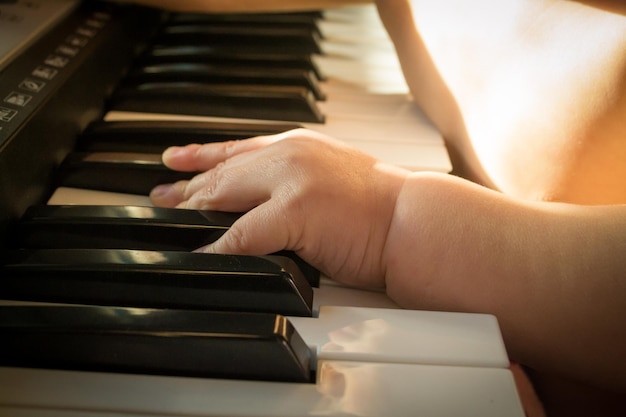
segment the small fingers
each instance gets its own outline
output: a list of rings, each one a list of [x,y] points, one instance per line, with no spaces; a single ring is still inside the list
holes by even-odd
[[[155,187],[150,194],[150,199],[155,206],[170,207],[202,208],[211,209],[214,192],[220,176],[221,168],[228,162],[229,167],[233,166],[231,159],[255,150],[263,148],[270,144],[283,139],[285,135],[281,135],[259,136],[248,139],[224,142],[204,144],[192,144],[182,147],[171,147],[164,151],[162,158],[165,165],[174,170],[189,172],[198,171],[206,171],[190,181],[181,181],[174,184],[165,184]],[[242,210],[239,205],[232,210]],[[222,210],[229,209],[222,206]]]
[[[244,152],[218,163],[215,167],[197,175],[189,181],[183,181],[173,184],[156,186],[152,191],[150,196],[154,204],[160,206],[210,210],[233,211],[246,211],[270,199],[273,193],[284,185],[284,178],[289,175],[285,172],[285,164],[280,153],[271,147],[267,147],[255,152]]]
[[[289,155],[299,154],[310,155],[311,146],[317,146],[319,142],[302,141],[313,137],[319,140],[324,139],[319,134],[301,129],[295,129],[281,134],[255,137],[245,140],[170,148],[163,153],[163,160],[170,168],[188,171],[205,171],[190,180],[155,187],[150,194],[152,202],[157,206],[229,211],[246,211],[268,200],[278,191],[283,189],[290,183],[301,181],[302,164],[289,159]],[[299,139],[299,142],[287,141],[283,139]]]
[[[235,157],[219,164],[214,168],[196,176],[185,185],[183,199],[178,205],[179,208],[219,210],[224,211],[246,211],[269,199],[271,195],[271,190],[269,184],[263,181],[263,175],[258,175],[256,167],[258,163],[254,158],[246,156],[239,158]],[[172,191],[179,192],[179,190]]]

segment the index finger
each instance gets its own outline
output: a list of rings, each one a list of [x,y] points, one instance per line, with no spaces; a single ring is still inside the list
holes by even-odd
[[[181,147],[170,147],[163,152],[162,159],[164,164],[171,169],[179,171],[191,172],[198,171],[205,171],[211,169],[221,162],[233,156],[261,148],[281,139],[280,135],[271,135],[269,136],[259,136],[247,139],[203,144],[192,144]]]

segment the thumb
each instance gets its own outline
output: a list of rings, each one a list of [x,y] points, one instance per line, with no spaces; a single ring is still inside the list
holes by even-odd
[[[269,201],[252,209],[236,220],[228,230],[218,239],[212,243],[196,250],[195,252],[250,255],[265,255],[285,249],[290,249],[287,244],[292,240],[289,235],[289,229],[284,218],[279,210],[270,209],[271,205]]]

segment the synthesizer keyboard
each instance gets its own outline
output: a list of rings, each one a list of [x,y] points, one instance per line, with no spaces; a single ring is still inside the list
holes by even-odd
[[[193,372],[193,364],[214,349],[238,345],[244,335],[214,322],[217,327],[197,325],[191,317],[226,317],[200,304],[172,309],[188,319],[174,327],[145,328],[145,320],[172,307],[122,304],[116,293],[126,295],[124,289],[112,290],[95,305],[86,299],[80,272],[63,273],[91,261],[103,262],[94,254],[116,255],[115,267],[127,271],[109,275],[117,280],[137,280],[131,269],[140,267],[119,259],[153,256],[146,269],[157,267],[162,248],[131,249],[137,242],[92,243],[107,230],[76,227],[72,244],[60,228],[52,230],[26,221],[51,215],[44,210],[33,216],[36,207],[95,208],[125,207],[137,223],[145,220],[145,212],[153,210],[145,193],[96,190],[91,180],[79,188],[59,185],[66,156],[79,152],[141,152],[157,155],[166,145],[138,138],[137,129],[154,132],[168,144],[178,129],[205,133],[210,127],[225,137],[302,126],[338,137],[390,163],[413,169],[451,170],[442,137],[410,100],[389,42],[372,7],[354,7],[322,12],[318,20],[320,52],[312,55],[312,71],[317,72],[319,90],[311,103],[322,117],[315,122],[190,114],[118,110],[110,100],[132,73],[133,63],[148,48],[153,32],[142,30],[170,18],[197,19],[193,16],[170,16],[157,11],[97,2],[20,0],[0,7],[0,16],[48,16],[34,25],[41,30],[24,42],[0,43],[7,51],[0,78],[0,213],[4,268],[0,282],[0,373],[0,416],[22,417],[77,416],[347,416],[524,416],[496,318],[491,315],[403,310],[382,292],[345,287],[323,276],[317,280],[298,279],[298,288],[311,293],[306,312],[265,313],[296,337],[297,362],[305,381],[281,380],[237,370],[241,362],[225,348],[208,368],[223,365],[216,373]],[[67,293],[51,285],[35,269],[23,274],[39,284],[21,285],[19,280],[4,280],[16,270],[5,254],[16,250],[46,251],[35,257],[56,271],[45,276],[69,286]],[[198,342],[203,334],[219,335],[220,331],[231,336],[203,344]],[[132,149],[119,149],[123,134],[134,135]],[[250,362],[264,361],[262,352],[243,344],[252,354]],[[159,367],[159,355],[182,356],[187,349],[189,358],[177,357]],[[104,131],[96,142],[80,141],[85,134]],[[47,298],[46,285],[65,298],[58,300]],[[107,315],[99,325],[88,325],[96,313]],[[170,268],[164,274],[171,277],[190,268]],[[149,242],[158,243],[159,236],[138,232]],[[191,259],[193,255],[179,249],[176,259]],[[172,228],[172,216],[157,214],[153,220],[168,220]],[[135,353],[140,345],[150,354],[143,357]],[[131,329],[124,317],[137,317]],[[192,336],[196,337],[186,346],[183,335]],[[31,237],[48,236],[35,245]],[[107,222],[104,215],[91,226]],[[14,26],[0,25],[0,33]]]

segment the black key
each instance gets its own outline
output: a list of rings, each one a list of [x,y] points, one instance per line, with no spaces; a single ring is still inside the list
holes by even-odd
[[[175,13],[170,17],[169,22],[176,23],[200,23],[205,24],[214,23],[254,24],[258,22],[263,23],[269,23],[275,25],[295,25],[295,24],[307,26],[312,25],[316,25],[319,20],[323,18],[323,11],[306,11],[304,12],[279,12],[273,13],[269,12],[257,13],[203,13],[183,12]]]
[[[262,68],[252,68],[239,65],[233,65],[201,63],[190,63],[181,62],[177,63],[162,63],[136,67],[125,78],[125,85],[139,85],[147,83],[168,82],[193,82],[226,85],[272,85],[301,87],[310,90],[317,100],[322,100],[326,97],[321,90],[317,79],[312,71],[292,69]]]
[[[224,27],[230,25],[238,27],[255,28],[266,28],[271,29],[278,28],[306,30],[315,34],[322,39],[323,35],[318,26],[321,15],[313,13],[288,13],[284,12],[282,13],[175,13],[168,20],[168,25],[180,25],[184,24],[221,26]]]
[[[216,241],[242,214],[213,211],[127,206],[68,206],[38,205],[29,208],[18,223],[14,241],[19,246],[32,249],[56,248],[60,249],[83,248],[106,249],[129,249],[167,251],[191,251]],[[274,254],[292,259],[312,286],[319,286],[320,273],[292,251],[285,250]]]
[[[183,251],[190,252],[215,241],[237,220],[241,214],[223,212],[136,206],[91,206],[71,205],[67,206],[47,205],[30,206],[16,225],[15,240],[17,248],[42,249],[70,249],[74,248],[155,250],[160,251]]]
[[[238,313],[76,306],[1,306],[0,311],[0,365],[10,366],[170,375],[294,382],[309,382],[311,352],[296,330],[283,315]]]
[[[232,140],[238,140],[261,135],[270,135],[301,127],[297,124],[278,123],[272,124],[235,123],[168,121],[130,121],[108,122],[99,121],[90,124],[80,136],[77,142],[77,148],[82,151],[101,152],[127,152],[160,154],[169,146],[182,146],[193,143],[199,143],[220,142]]]
[[[152,44],[178,45],[185,44],[202,44],[211,46],[220,45],[246,45],[264,50],[284,53],[311,54],[317,54],[321,53],[320,39],[317,33],[306,28],[287,28],[267,26],[268,27],[251,27],[247,25],[226,25],[214,24],[210,25],[194,24],[179,24],[164,27],[160,33],[153,39]]]
[[[324,122],[324,117],[317,107],[314,95],[307,88],[286,86],[248,85],[224,85],[193,82],[162,82],[136,85],[125,85],[118,88],[110,100],[109,107],[113,110],[220,117],[319,123]]]
[[[253,68],[290,69],[297,69],[314,72],[319,81],[325,78],[320,68],[313,60],[311,55],[305,54],[286,53],[281,51],[266,51],[246,45],[209,46],[205,45],[188,45],[184,44],[172,46],[156,44],[146,51],[138,58],[137,63],[141,65],[154,64],[169,62],[199,62],[226,65],[238,65]]]
[[[180,172],[169,169],[162,163],[160,154],[117,153],[113,152],[91,153],[81,153],[77,152],[68,154],[57,171],[57,185],[64,186],[105,191],[134,194],[147,195],[156,185],[169,183],[192,178],[198,172]]]
[[[0,297],[7,299],[118,306],[130,306],[154,308],[200,309],[231,311],[266,312],[295,316],[312,316],[313,289],[291,259],[277,256],[265,257],[162,251],[151,251],[110,249],[43,249],[10,251],[4,254],[0,271]]]

